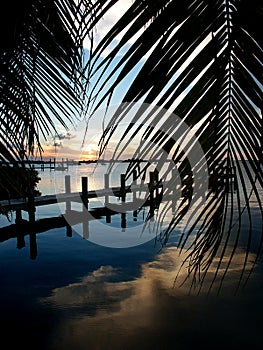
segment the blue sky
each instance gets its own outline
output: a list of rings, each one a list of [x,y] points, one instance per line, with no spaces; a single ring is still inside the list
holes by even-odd
[[[85,128],[85,123],[81,122],[78,123],[68,131],[61,127],[61,125],[57,125],[58,132],[60,137],[54,139],[51,134],[48,141],[44,143],[44,147],[45,151],[43,156],[48,158],[57,154],[57,158],[66,157],[73,159],[78,159],[83,156],[83,158],[93,159],[97,157],[98,147],[97,147],[104,125],[102,116],[107,103],[106,101],[100,106],[101,114],[97,113],[95,118],[91,118],[89,123],[87,139],[89,140],[89,144],[86,145],[86,150],[81,148],[83,139],[83,132]],[[132,0],[124,0],[122,1],[118,1],[106,15],[98,23],[94,35],[94,48],[121,16],[132,2]],[[143,59],[136,67],[122,82],[115,90],[111,100],[111,105],[116,105],[120,103],[124,95],[134,78],[143,63]],[[135,38],[141,34],[137,33],[136,37],[132,38],[119,54],[115,57],[108,70],[119,62],[125,50],[137,39]],[[118,43],[124,33],[121,33],[112,44],[102,53],[101,58],[105,57],[110,50]],[[91,79],[89,89],[92,90],[95,85],[98,74]],[[89,50],[90,42],[88,37],[84,42],[87,54],[89,54]],[[111,81],[115,80],[117,73],[112,77]],[[98,96],[97,102],[102,97],[103,93]],[[205,39],[204,46],[209,38],[209,37]],[[84,117],[89,118],[89,113]],[[183,65],[180,69],[184,69]],[[184,94],[182,94],[181,99]]]
[[[48,140],[43,142],[44,150],[43,158],[48,158],[57,154],[58,158],[64,157],[75,158],[79,158],[79,154],[81,147],[84,124],[83,122],[76,122],[74,127],[72,126],[69,131],[65,130],[60,124],[57,124],[57,128],[59,137],[54,138],[54,135],[49,135]],[[97,25],[94,34],[94,48],[115,23],[122,15],[128,7],[132,4],[132,0],[123,0],[118,2],[112,9],[105,14],[102,20]],[[88,129],[88,137],[90,141],[90,154],[86,156],[93,159],[97,154],[97,146],[99,138],[103,129],[103,118],[98,119],[98,112],[95,119],[91,118]],[[125,78],[120,86],[117,87],[112,97],[111,105],[115,105],[120,103],[124,94],[134,77],[135,71]],[[88,37],[84,42],[84,46],[86,49],[87,55],[89,54],[90,42]],[[120,52],[113,61],[111,66],[118,63],[122,56],[123,52]],[[102,54],[101,59],[106,56],[109,51],[114,47],[112,45]],[[96,75],[90,82],[90,90],[93,88],[96,81]],[[122,35],[119,35],[113,45],[118,43]],[[127,48],[134,42],[135,38],[131,40],[126,47]],[[102,111],[106,106],[106,102],[100,108]],[[87,113],[86,118],[90,115]]]

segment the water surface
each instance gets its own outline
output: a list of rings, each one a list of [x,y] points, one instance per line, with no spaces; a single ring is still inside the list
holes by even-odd
[[[1,340],[9,348],[20,346],[33,347],[37,349],[53,350],[156,349],[262,349],[263,302],[262,259],[258,259],[255,268],[246,285],[235,294],[236,288],[243,266],[246,245],[245,234],[250,224],[245,219],[242,226],[244,239],[240,243],[219,295],[217,293],[220,280],[215,282],[215,288],[208,294],[208,287],[214,275],[215,265],[211,265],[207,277],[199,294],[193,292],[189,294],[190,287],[188,283],[174,285],[174,280],[184,256],[184,252],[179,256],[176,246],[180,232],[174,232],[165,248],[161,249],[160,244],[153,238],[142,244],[126,248],[112,248],[94,243],[88,239],[84,239],[73,227],[72,236],[67,235],[66,227],[56,228],[38,234],[34,237],[27,234],[24,238],[24,246],[19,248],[17,237],[0,241],[0,312]],[[68,172],[57,174],[46,170],[40,174],[42,181],[39,186],[43,194],[54,193],[54,188],[64,190],[64,175],[69,174],[77,179],[79,175],[92,174],[86,165],[77,169],[72,167]],[[250,266],[255,259],[258,247],[257,239],[261,234],[260,220],[255,220],[249,262]],[[47,207],[37,208],[36,219],[61,215],[61,209],[56,203]],[[91,221],[90,232],[101,234],[105,234],[107,225],[103,217],[99,226],[97,220]],[[111,223],[120,236],[126,234],[121,228],[121,217],[116,215]],[[135,226],[143,221],[143,212],[134,220],[130,216],[126,227]],[[30,247],[35,244],[38,253],[34,259],[30,258]],[[261,212],[256,206],[252,211],[252,216],[260,218]],[[183,281],[188,271],[184,268],[181,272],[179,282]],[[103,178],[98,176],[95,181],[99,186]],[[224,263],[218,276],[223,276]],[[77,180],[72,190],[78,190]],[[3,218],[1,225],[9,224]]]

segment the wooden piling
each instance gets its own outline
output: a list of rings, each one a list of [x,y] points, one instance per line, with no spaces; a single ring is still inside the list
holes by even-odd
[[[67,222],[66,227],[66,236],[68,237],[72,237],[72,228]]]
[[[35,212],[36,210],[34,202],[34,198],[33,194],[30,194],[28,197],[28,208],[29,222],[31,223],[35,222]]]
[[[121,201],[124,202],[125,202],[126,198],[126,193],[125,178],[125,174],[121,174],[120,177],[120,181],[121,185],[120,187],[121,197]]]
[[[88,179],[87,177],[83,177],[81,178],[82,186],[82,198],[83,206],[86,208],[88,208]]]
[[[104,188],[106,191],[107,192],[109,189],[109,173],[105,173],[104,176]],[[105,205],[106,207],[109,203],[109,195],[106,192],[105,196]]]
[[[82,186],[82,195],[83,209],[83,213],[87,208],[88,210],[88,177],[83,177],[81,178]],[[86,214],[83,217],[83,238],[87,240],[88,238],[89,240],[89,221]]]
[[[125,232],[126,230],[126,213],[124,212],[125,213],[121,213],[121,226],[122,232]]]
[[[66,194],[70,194],[71,192],[70,176],[71,175],[66,175],[65,178],[65,192]],[[71,210],[71,202],[72,201],[68,200],[66,202],[66,213]]]
[[[66,175],[65,178],[65,193],[71,193],[71,188],[70,179],[70,175]]]
[[[111,223],[111,216],[108,212],[106,215],[106,223]]]
[[[16,219],[15,220],[16,224],[18,224],[22,222],[22,211],[20,210],[16,210]]]

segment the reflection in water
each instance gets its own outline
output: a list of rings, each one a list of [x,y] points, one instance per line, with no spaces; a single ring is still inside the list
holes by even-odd
[[[136,349],[203,349],[250,349],[257,350],[262,348],[263,307],[262,262],[260,254],[262,212],[257,208],[250,207],[249,215],[253,216],[253,226],[247,217],[240,222],[241,232],[237,231],[234,210],[231,228],[232,236],[226,238],[222,236],[217,254],[207,269],[198,271],[187,280],[189,269],[194,265],[190,254],[182,269],[182,262],[188,254],[184,249],[180,255],[175,246],[179,241],[182,227],[178,224],[175,234],[170,236],[166,246],[160,253],[154,244],[154,240],[131,249],[109,249],[107,239],[129,238],[129,232],[140,233],[138,228],[144,227],[146,212],[134,211],[118,213],[114,216],[109,212],[98,220],[83,221],[83,217],[78,217],[70,226],[61,216],[57,206],[53,204],[46,208],[38,208],[34,232],[30,232],[26,226],[23,231],[11,225],[6,228],[1,228],[0,263],[1,330],[3,339],[8,340],[8,346],[12,348],[13,342],[19,339],[21,345],[33,345],[38,349],[48,350],[119,349],[123,350]],[[150,239],[154,238],[157,226],[160,221],[165,225],[169,220],[165,216],[158,221],[155,217],[163,212],[161,206],[149,222]],[[246,286],[235,294],[241,274],[245,282],[254,263],[255,267]],[[198,250],[198,244],[191,246],[197,233],[193,232],[188,241],[188,247]],[[209,252],[205,238],[202,252]],[[199,277],[203,277],[205,271],[205,277],[200,291]],[[104,244],[98,245],[92,243],[101,238]],[[9,337],[10,328],[17,337]],[[231,258],[233,245],[238,247]],[[71,210],[82,211],[73,204]],[[249,250],[245,249],[249,239]],[[200,239],[207,236],[198,235]],[[174,282],[179,271],[178,279]]]
[[[50,297],[42,299],[43,303],[51,304],[63,311],[63,318],[59,320],[49,344],[49,349],[145,349],[189,349],[193,347],[197,349],[226,349],[231,347],[235,349],[259,349],[260,320],[262,326],[262,288],[257,279],[257,273],[251,284],[234,296],[233,292],[243,266],[244,251],[238,251],[228,275],[224,282],[224,292],[217,296],[212,292],[209,297],[205,287],[199,295],[189,294],[189,285],[185,284],[181,287],[173,286],[174,278],[183,258],[173,246],[164,250],[155,261],[143,264],[141,268],[141,275],[136,279],[125,281],[115,281],[119,271],[111,266],[102,266],[77,282],[60,288],[55,288]],[[214,270],[212,265],[207,279],[213,278]],[[186,277],[187,271],[183,271],[181,278]],[[220,273],[225,273],[223,267]]]

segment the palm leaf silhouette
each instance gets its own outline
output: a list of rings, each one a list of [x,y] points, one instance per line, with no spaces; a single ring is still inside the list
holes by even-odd
[[[68,129],[69,125],[77,121],[82,109],[83,102],[82,98],[86,85],[83,81],[82,71],[83,47],[83,40],[86,35],[86,30],[84,24],[86,15],[90,10],[86,1],[51,1],[33,0],[31,1],[21,1],[17,4],[12,1],[8,2],[1,12],[1,31],[6,34],[1,36],[0,47],[1,52],[0,59],[1,80],[0,85],[0,160],[5,166],[21,164],[28,155],[35,154],[42,155],[42,148],[41,139],[57,133],[57,123]],[[1,171],[0,176],[4,175],[5,171]],[[86,7],[84,12],[83,3]]]
[[[195,134],[203,149],[209,173],[209,184],[206,201],[199,215],[188,229],[183,232],[178,246],[182,249],[188,245],[188,255],[185,261],[188,265],[189,276],[193,287],[197,280],[202,284],[213,262],[217,261],[211,287],[218,275],[223,283],[226,272],[230,266],[241,238],[241,230],[244,216],[248,222],[248,228],[245,233],[246,246],[240,280],[246,279],[247,273],[246,269],[251,250],[252,241],[256,241],[256,260],[261,252],[263,237],[253,237],[253,205],[258,206],[260,214],[257,218],[262,224],[262,200],[261,193],[263,181],[262,158],[263,125],[262,120],[262,38],[260,26],[262,19],[262,6],[256,1],[236,0],[220,1],[183,1],[172,0],[148,1],[135,1],[123,16],[114,26],[91,53],[89,64],[89,78],[98,77],[90,93],[91,116],[107,101],[108,108],[116,89],[128,75],[138,66],[138,71],[123,96],[122,103],[125,107],[117,109],[105,129],[100,142],[100,151],[102,155],[135,102],[146,106],[153,105],[172,112],[167,117],[157,113],[153,118],[151,111],[137,111],[120,138],[115,154],[116,159],[122,155],[129,143],[144,126],[149,125],[144,132],[143,140],[145,148],[134,153],[134,159],[139,156],[162,157],[162,153],[173,152],[172,157],[175,162],[183,158],[177,170],[184,180],[183,186],[185,189],[181,204],[166,230],[158,232],[163,245],[167,243],[170,235],[187,213],[192,192],[191,174],[187,160],[187,152],[183,155],[182,150],[175,145],[171,136],[178,126],[175,115],[179,117]],[[126,52],[122,55],[117,64],[111,65],[118,54],[136,33],[140,34]],[[101,55],[124,30],[123,36],[110,52],[101,60]],[[164,135],[154,127],[161,119],[166,126]],[[136,162],[129,165],[127,178],[137,166]],[[153,143],[157,146],[155,152],[151,151]],[[188,145],[191,148],[196,141],[192,140]],[[194,239],[189,243],[190,237],[195,231]],[[201,159],[196,159],[196,168]],[[110,6],[115,3],[109,1]]]
[[[170,153],[174,164],[178,164],[177,175],[168,181],[168,189],[174,189],[179,180],[182,190],[182,198],[175,214],[167,227],[162,229],[166,214],[172,204],[168,202],[162,209],[157,226],[160,240],[163,245],[167,244],[171,234],[188,214],[194,192],[194,175],[200,178],[206,164],[209,181],[205,204],[199,207],[198,214],[190,213],[187,230],[183,231],[178,246],[189,253],[184,263],[188,265],[188,277],[194,287],[196,281],[203,282],[211,265],[215,264],[215,273],[211,283],[219,276],[222,283],[242,238],[246,243],[240,282],[248,276],[247,268],[252,246],[256,242],[254,266],[261,251],[263,236],[254,237],[254,207],[260,208],[257,218],[262,228],[262,201],[261,194],[263,180],[262,161],[263,128],[262,115],[262,38],[260,25],[262,18],[262,9],[258,1],[236,0],[221,1],[135,0],[127,11],[95,48],[93,45],[93,29],[106,12],[114,6],[118,0],[88,1],[52,1],[32,0],[20,2],[14,6],[11,0],[1,12],[2,31],[8,34],[1,37],[0,130],[0,161],[5,164],[21,161],[36,148],[41,153],[40,135],[45,136],[50,133],[56,133],[56,120],[66,128],[87,105],[93,113],[105,104],[109,107],[116,90],[127,77],[138,68],[123,96],[122,106],[112,117],[103,133],[100,144],[101,155],[135,104],[139,103],[143,106],[130,119],[127,127],[120,137],[115,152],[116,159],[124,154],[130,140],[135,139],[137,134],[142,134],[141,144],[134,154],[134,159],[142,157],[165,161],[166,154]],[[83,67],[83,39],[87,34],[91,38],[90,56]],[[189,161],[189,157],[198,143],[202,146],[204,157]],[[139,165],[136,161],[130,164],[126,174],[128,178]],[[103,59],[100,58],[120,34],[121,38]],[[87,101],[85,94],[90,81],[95,78],[95,83],[89,91]],[[241,230],[245,216],[248,228],[245,233]],[[188,129],[180,135],[181,120]],[[147,165],[139,170],[138,177],[148,170]],[[134,43],[126,50],[128,41],[135,37]],[[124,49],[124,53],[116,63],[116,56]],[[180,142],[184,142],[184,149],[180,148]]]

